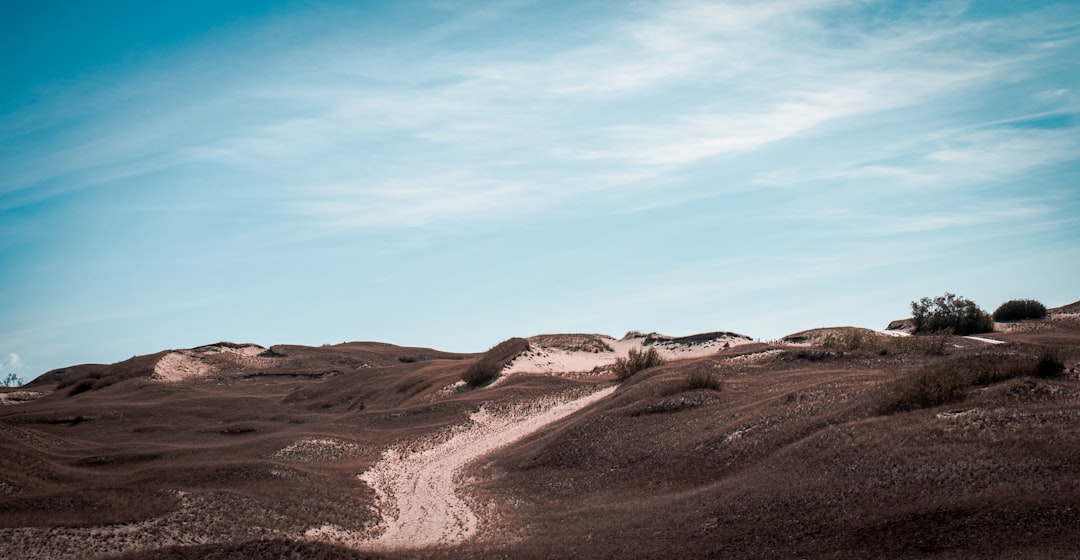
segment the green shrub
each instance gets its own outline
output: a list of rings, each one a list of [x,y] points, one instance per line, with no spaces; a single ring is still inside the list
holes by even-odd
[[[1000,305],[994,312],[992,316],[995,321],[1004,322],[1008,322],[1029,319],[1041,319],[1047,317],[1047,310],[1043,304],[1035,300],[1029,299],[1023,299],[1021,300],[1010,300]]]
[[[624,380],[628,379],[640,371],[663,364],[664,360],[654,348],[650,348],[646,351],[640,351],[636,349],[631,349],[626,358],[618,358],[615,363],[613,369],[618,380]]]
[[[946,294],[932,299],[927,297],[911,302],[914,324],[916,333],[933,333],[949,330],[958,335],[968,335],[989,332],[993,331],[993,319],[972,301],[947,292]]]

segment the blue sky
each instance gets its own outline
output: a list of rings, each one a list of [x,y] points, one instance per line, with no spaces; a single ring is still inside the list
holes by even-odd
[[[896,2],[825,0],[770,2],[463,2],[422,2],[71,2],[5,2],[0,9],[3,87],[0,98],[0,354],[4,369],[30,378],[49,369],[219,341],[314,344],[369,340],[479,352],[505,338],[548,332],[602,332],[619,336],[631,329],[681,334],[730,329],[766,340],[816,326],[857,325],[878,328],[909,313],[909,301],[950,291],[973,299],[989,311],[1010,298],[1035,298],[1052,307],[1080,299],[1080,6],[1073,2]]]

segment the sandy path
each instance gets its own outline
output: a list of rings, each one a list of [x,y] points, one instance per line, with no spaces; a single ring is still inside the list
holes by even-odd
[[[601,399],[615,390],[611,387],[574,400],[548,398],[505,413],[493,413],[484,408],[472,415],[469,422],[458,428],[444,441],[421,450],[387,450],[380,461],[359,477],[374,489],[383,519],[378,536],[357,543],[363,548],[381,549],[418,548],[435,545],[450,545],[462,542],[476,534],[479,521],[477,515],[460,495],[463,484],[462,471],[465,466],[488,453],[515,442],[588,405]]]

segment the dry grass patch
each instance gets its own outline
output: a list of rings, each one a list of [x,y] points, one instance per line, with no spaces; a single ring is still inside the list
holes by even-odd
[[[879,350],[883,347],[876,334],[871,331],[853,328],[830,333],[825,337],[821,344],[825,348],[829,350],[842,351],[875,351]]]
[[[685,374],[681,382],[680,387],[682,391],[707,390],[720,392],[723,388],[723,381],[715,374],[711,372],[699,369]]]
[[[519,355],[531,349],[529,341],[523,338],[511,338],[500,343],[490,349],[474,361],[462,374],[461,378],[469,387],[477,387],[488,383],[498,377],[504,368]]]
[[[1064,369],[1063,363],[1045,350],[1039,357],[998,354],[983,354],[967,355],[933,362],[885,386],[876,404],[879,414],[888,414],[934,407],[963,400],[971,388],[989,385],[1010,379],[1029,376],[1044,377],[1057,377]]]
[[[904,337],[897,337],[894,342],[894,349],[901,353],[920,354],[924,354],[930,356],[945,356],[948,345],[952,335],[950,331],[947,331],[930,334],[921,334]]]

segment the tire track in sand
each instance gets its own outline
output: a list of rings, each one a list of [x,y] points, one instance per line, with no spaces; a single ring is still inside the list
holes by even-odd
[[[361,547],[381,550],[458,544],[475,535],[478,529],[479,517],[459,495],[461,472],[466,465],[495,450],[513,443],[612,393],[615,388],[610,387],[570,401],[555,398],[544,399],[507,413],[493,413],[484,408],[470,416],[470,421],[456,429],[448,439],[426,449],[412,452],[394,449],[384,452],[382,459],[359,477],[375,490],[378,507],[382,516],[381,534],[357,543]]]

